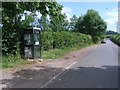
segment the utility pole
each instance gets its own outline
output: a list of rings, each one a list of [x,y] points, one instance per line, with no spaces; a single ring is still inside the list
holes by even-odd
[[[120,0],[118,3],[118,18],[117,27],[117,31],[120,35]]]

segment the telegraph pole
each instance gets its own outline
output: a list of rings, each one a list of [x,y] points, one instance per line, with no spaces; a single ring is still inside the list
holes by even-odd
[[[118,3],[118,18],[117,27],[117,31],[120,35],[120,0]]]

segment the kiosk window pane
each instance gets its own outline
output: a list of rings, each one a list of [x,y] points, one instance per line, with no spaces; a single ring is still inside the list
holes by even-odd
[[[30,47],[25,47],[25,57],[27,57],[31,58],[32,56],[32,48]]]

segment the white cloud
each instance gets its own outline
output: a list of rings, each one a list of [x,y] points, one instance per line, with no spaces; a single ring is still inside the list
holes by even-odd
[[[64,7],[62,11],[63,13],[67,13],[72,12],[72,9],[68,7]]]
[[[114,8],[110,11],[105,13],[107,14],[105,15],[108,15],[114,17],[118,17],[118,8]]]
[[[72,9],[68,7],[63,7],[62,12],[63,14],[64,12],[67,16],[67,20],[70,21],[70,19],[72,16]]]
[[[112,24],[116,23],[118,20],[118,18],[116,17],[112,17],[114,18],[109,18],[105,20],[107,23],[111,25]]]
[[[105,13],[106,14],[108,18],[105,19],[106,23],[107,21],[108,30],[112,30],[116,31],[117,29],[116,25],[117,27],[118,16],[118,8],[113,8],[113,9]]]

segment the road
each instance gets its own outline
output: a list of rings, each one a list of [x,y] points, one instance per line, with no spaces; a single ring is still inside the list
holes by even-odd
[[[73,51],[69,53],[62,57],[55,60],[45,61],[47,62],[38,63],[27,65],[20,66],[12,68],[5,69],[1,70],[2,72],[2,76],[0,79],[0,88],[116,88],[120,85],[118,85],[118,70],[119,66],[118,57],[120,54],[119,47],[113,43],[108,39],[106,44],[100,44],[94,45],[78,50]],[[2,84],[1,82],[2,80]]]
[[[118,60],[119,60],[118,57],[119,56],[118,54],[119,50],[118,52],[119,47],[113,43],[108,39],[106,44],[101,44],[97,47],[94,48],[90,51],[85,54],[85,55],[81,57],[72,64],[71,65],[68,70],[65,70],[62,74],[58,75],[55,79],[52,80],[43,87],[44,88],[118,88],[119,84],[118,86],[118,67],[119,69]]]

